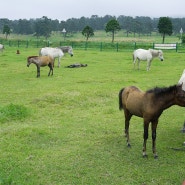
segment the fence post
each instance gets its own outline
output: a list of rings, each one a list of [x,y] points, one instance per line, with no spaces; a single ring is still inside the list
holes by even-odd
[[[136,42],[134,42],[134,51],[136,48]]]
[[[100,51],[102,51],[102,41],[100,44]]]
[[[85,50],[87,50],[87,40],[85,43]]]
[[[118,53],[118,43],[116,43],[116,49]]]
[[[178,50],[178,43],[176,43],[176,53]]]
[[[154,45],[155,45],[153,42],[153,48],[154,50]]]

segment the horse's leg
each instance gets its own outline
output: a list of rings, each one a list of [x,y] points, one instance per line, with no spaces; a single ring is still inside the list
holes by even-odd
[[[158,157],[156,150],[156,132],[158,121],[158,120],[154,121],[152,123],[152,148],[154,156],[155,159],[159,158]]]
[[[37,78],[40,77],[40,66],[37,65]]]
[[[130,147],[131,147],[130,143],[129,132],[129,128],[130,120],[132,116],[132,115],[128,110],[124,109],[125,119],[125,136],[127,139],[127,146]]]
[[[48,75],[49,76],[50,76],[51,68],[52,68],[50,63],[49,65],[48,63],[48,67],[50,68]]]
[[[148,132],[149,122],[144,120],[144,136],[143,149],[143,157],[147,157],[146,150],[146,145],[148,137]]]
[[[151,64],[151,60],[148,60],[147,63],[147,71],[151,70],[150,69]]]
[[[51,76],[52,74],[53,76],[53,64],[51,63],[49,63],[48,66],[50,69],[48,75],[49,76],[50,76],[51,71],[52,72]]]
[[[133,60],[134,68],[135,70],[135,65],[137,58],[136,59],[133,55]]]
[[[140,70],[140,59],[138,59],[138,70]]]
[[[60,57],[58,57],[58,67],[60,67]]]

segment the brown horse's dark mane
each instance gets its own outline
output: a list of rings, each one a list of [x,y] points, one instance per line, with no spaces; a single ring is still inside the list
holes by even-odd
[[[177,87],[177,85],[172,85],[174,86],[164,87],[156,87],[152,89],[147,90],[146,93],[154,93],[156,97],[157,96],[162,96],[173,92],[176,91]]]
[[[27,59],[39,57],[37,56],[31,56],[27,57]]]

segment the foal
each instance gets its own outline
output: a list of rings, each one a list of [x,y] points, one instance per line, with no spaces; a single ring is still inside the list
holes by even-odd
[[[130,120],[133,115],[143,118],[144,124],[144,132],[143,153],[143,157],[147,157],[146,150],[146,145],[148,137],[148,132],[149,124],[151,121],[152,131],[152,146],[154,157],[155,158],[157,158],[156,145],[156,130],[158,122],[158,120],[164,109],[165,110],[174,105],[178,105],[184,107],[185,107],[185,91],[182,90],[182,84],[180,85],[174,85],[169,87],[161,88],[156,87],[156,88],[149,90],[145,92],[142,91],[138,88],[134,86],[127,87],[120,90],[119,95],[119,110],[123,109],[124,110],[125,122],[125,133],[127,140],[127,146],[131,147],[130,146],[129,133],[129,124]]]
[[[48,66],[50,69],[48,75],[49,77],[51,72],[53,73],[50,75],[53,75],[54,62],[54,58],[53,58],[49,56],[29,56],[27,59],[27,66],[28,68],[31,63],[32,63],[36,65],[37,67],[37,77],[40,77],[40,67]]]

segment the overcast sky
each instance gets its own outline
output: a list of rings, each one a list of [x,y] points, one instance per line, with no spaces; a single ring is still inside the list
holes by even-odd
[[[165,16],[166,17],[175,17],[180,18],[185,17],[185,0],[124,0],[2,0],[1,7],[0,18],[7,18],[11,20],[26,19],[37,18],[41,18],[42,16],[46,16],[51,19],[65,20],[72,18],[79,18],[83,16],[86,17],[91,17],[91,15],[98,15],[99,17],[107,15],[110,15],[118,17],[119,15],[132,16],[132,17],[139,16],[148,16],[152,18],[154,17],[156,18]]]

